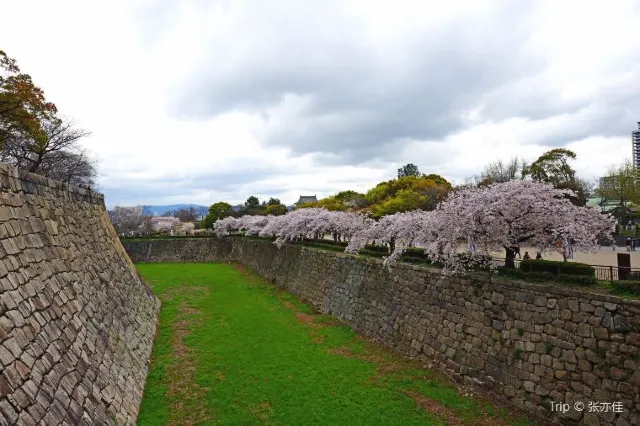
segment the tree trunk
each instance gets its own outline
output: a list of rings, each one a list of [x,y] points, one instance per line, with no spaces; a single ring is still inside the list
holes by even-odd
[[[338,242],[338,234],[335,232],[331,233],[333,234],[333,240],[334,242]]]
[[[393,253],[395,250],[395,238],[390,238],[389,243],[389,247],[390,253]]]
[[[515,268],[515,261],[514,263],[516,251],[513,247],[505,247],[506,252],[505,261],[505,267],[508,268]]]

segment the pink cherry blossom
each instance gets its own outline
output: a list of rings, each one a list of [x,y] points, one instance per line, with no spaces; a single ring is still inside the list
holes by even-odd
[[[248,216],[220,219],[214,225],[214,233],[220,237],[234,232],[265,237],[276,237],[275,244],[279,247],[288,242],[308,238],[321,238],[326,234],[339,235],[350,242],[345,251],[355,253],[370,243],[390,245],[392,252],[384,263],[389,266],[409,247],[424,248],[429,257],[445,265],[446,269],[457,271],[486,263],[491,254],[499,250],[506,250],[508,260],[513,258],[512,247],[524,244],[536,247],[540,252],[552,250],[579,251],[596,250],[600,239],[610,239],[615,226],[615,219],[592,208],[574,206],[567,197],[571,191],[553,189],[551,185],[522,180],[496,184],[486,187],[469,187],[452,192],[434,211],[412,211],[385,216],[377,221],[359,213],[329,211],[323,208],[298,209],[281,216]],[[468,254],[460,256],[460,246],[468,246]],[[559,240],[564,242],[559,248],[556,244]],[[489,267],[495,269],[496,264],[490,262]]]
[[[524,244],[534,246],[540,251],[557,250],[556,242],[565,238],[571,242],[574,250],[584,251],[597,250],[599,239],[610,239],[615,226],[615,220],[610,216],[601,214],[597,209],[575,206],[567,197],[572,191],[554,189],[551,185],[528,181],[511,181],[482,188],[468,188],[452,193],[435,211],[428,232],[421,232],[415,243],[426,248],[429,255],[455,269],[463,263],[458,255],[459,245],[472,241],[475,251],[468,256],[477,260],[499,250],[506,250],[508,260],[514,254],[508,248]]]
[[[217,220],[213,225],[213,229],[215,234],[219,237],[225,236],[240,229],[241,224],[238,219],[230,216],[222,219]]]
[[[173,229],[181,224],[181,221],[177,218],[169,216],[157,216],[151,218],[151,224],[153,231],[158,232],[169,232]]]

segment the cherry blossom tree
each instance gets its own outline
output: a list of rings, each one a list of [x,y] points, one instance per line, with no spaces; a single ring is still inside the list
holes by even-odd
[[[177,233],[177,235],[188,235],[192,234],[195,228],[195,224],[191,222],[184,222],[179,224],[176,228],[174,228]]]
[[[235,218],[230,216],[222,219],[218,219],[213,225],[213,229],[216,236],[220,237],[225,236],[240,229],[241,224],[238,218]]]
[[[108,211],[109,217],[114,227],[119,235],[133,236],[136,235],[147,235],[151,230],[150,221],[151,217],[143,214],[143,210],[142,206],[125,207],[115,206],[113,210]]]
[[[261,230],[258,235],[261,237],[273,237],[278,235],[284,227],[292,213],[287,214],[278,216],[271,216],[267,224]]]
[[[356,253],[367,244],[389,244],[391,254],[384,261],[385,265],[392,265],[409,247],[429,248],[436,245],[437,234],[433,231],[437,221],[436,212],[417,210],[408,212],[397,213],[383,217],[369,227],[354,235],[346,249],[347,252]]]
[[[277,221],[277,226],[271,230],[273,236],[277,237],[275,244],[279,247],[290,241],[301,240],[305,238],[316,238],[319,233],[330,232],[331,226],[329,219],[329,211],[323,208],[305,208],[296,210],[285,215],[281,216],[281,220]],[[264,231],[262,235],[267,235]]]
[[[552,250],[565,250],[569,242],[573,250],[584,251],[597,251],[599,238],[611,240],[611,235],[615,228],[615,221],[611,216],[601,214],[597,209],[575,206],[567,197],[573,195],[571,191],[554,189],[552,185],[528,181],[511,181],[478,188],[468,188],[452,193],[434,212],[432,220],[428,221],[428,229],[420,230],[416,243],[425,247],[430,256],[450,266],[459,266],[462,258],[473,261],[489,257],[491,253],[503,249],[506,254],[505,266],[513,267],[517,245],[526,244],[536,247],[540,252]],[[465,257],[459,256],[459,246],[468,242],[471,252]],[[558,241],[565,241],[564,245],[558,246]]]
[[[258,235],[274,216],[272,215],[262,216],[264,215],[246,215],[239,218],[237,222],[238,224],[238,230],[242,231],[246,235]]]
[[[373,221],[362,214],[349,212],[331,211],[321,208],[307,208],[298,210],[279,216],[246,215],[239,218],[226,217],[215,222],[213,228],[216,235],[220,237],[235,232],[240,232],[246,235],[258,235],[264,237],[276,237],[276,244],[280,247],[287,242],[308,238],[313,239],[322,238],[324,234],[329,233],[346,238],[350,238],[355,234],[370,226]]]
[[[360,213],[343,211],[335,211],[333,212],[326,212],[331,228],[331,232],[332,232],[345,237],[350,241],[354,236],[370,228],[375,223],[374,220]]]
[[[425,221],[431,216],[431,212],[427,212],[420,210],[397,213],[384,216],[369,226],[364,227],[360,232],[356,233],[350,241],[346,251],[354,253],[365,247],[367,244],[388,245],[391,253],[395,253],[397,248],[402,251],[411,246],[414,242],[418,228],[418,223]]]
[[[281,216],[244,216],[240,218],[227,217],[214,223],[215,235],[223,236],[233,232],[276,238],[275,244],[279,247],[288,242],[304,239],[317,239],[328,233],[342,236],[350,242],[345,251],[355,253],[370,243],[390,245],[391,254],[384,262],[391,265],[408,247],[423,247],[428,256],[454,271],[483,264],[495,269],[496,265],[488,261],[496,251],[506,250],[506,266],[514,267],[515,247],[521,244],[532,245],[540,251],[558,250],[569,256],[573,250],[584,251],[597,249],[599,240],[610,239],[615,226],[613,217],[603,215],[596,209],[575,206],[569,199],[570,191],[555,189],[549,184],[521,180],[495,184],[485,187],[469,187],[454,192],[433,211],[412,211],[385,216],[377,221],[358,213],[312,208],[299,209]],[[466,244],[469,252],[461,255],[460,248]]]
[[[169,216],[159,216],[157,217],[152,217],[151,220],[152,228],[154,232],[158,232],[167,233],[171,232],[173,229],[181,224],[180,220],[177,218]]]
[[[275,244],[280,247],[288,241],[300,240],[305,238],[314,239],[321,238],[324,234],[329,233],[342,236],[349,239],[355,234],[365,229],[371,225],[372,220],[359,213],[336,211],[332,211],[322,208],[307,208],[296,210],[285,215],[273,219],[273,223],[266,227],[260,235],[265,236],[273,236],[277,237]]]
[[[239,232],[245,235],[258,235],[261,231],[276,216],[250,215],[245,215],[241,217],[235,218],[230,216],[216,221],[213,225],[214,233],[219,237],[225,236],[234,233]],[[267,234],[266,236],[271,236]]]

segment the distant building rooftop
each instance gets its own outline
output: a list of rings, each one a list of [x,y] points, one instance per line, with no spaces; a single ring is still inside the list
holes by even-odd
[[[296,202],[296,205],[304,204],[305,203],[316,202],[318,201],[316,195],[310,196],[302,196],[302,194],[299,198],[298,202]]]

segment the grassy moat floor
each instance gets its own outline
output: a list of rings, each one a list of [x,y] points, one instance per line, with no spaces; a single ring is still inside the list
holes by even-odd
[[[138,420],[138,425],[204,425],[208,424],[249,425],[488,425],[529,424],[479,396],[468,395],[419,362],[400,357],[378,344],[371,343],[334,318],[315,313],[312,308],[253,274],[239,264],[137,264],[138,269],[162,301],[160,319],[143,400]]]

